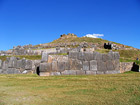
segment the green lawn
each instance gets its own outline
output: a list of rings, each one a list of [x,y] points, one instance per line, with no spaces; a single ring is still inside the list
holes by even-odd
[[[132,72],[128,73],[120,74],[108,75],[104,75],[82,76],[62,76],[44,77],[40,77],[36,75],[0,75],[0,105],[140,105],[140,73],[135,73]]]

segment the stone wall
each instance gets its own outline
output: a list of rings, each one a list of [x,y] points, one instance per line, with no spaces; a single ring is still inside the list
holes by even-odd
[[[42,60],[33,60],[21,59],[14,57],[10,57],[9,59],[8,57],[6,61],[1,61],[0,59],[0,74],[23,74],[31,72],[31,73],[35,73],[36,71],[37,66],[39,66],[39,65],[41,61]]]
[[[133,66],[133,62],[120,62],[120,72],[123,73],[127,71],[131,71]]]
[[[120,73],[120,65],[119,58],[120,56],[118,52],[110,52],[107,54],[103,54],[96,52],[83,52],[71,51],[73,52],[68,52],[70,53],[66,56],[64,56],[68,58],[64,60],[60,60],[54,59],[48,62],[49,54],[47,54],[47,53],[42,56],[42,62],[39,67],[40,75],[46,76],[53,75],[83,75],[100,74],[111,74]]]

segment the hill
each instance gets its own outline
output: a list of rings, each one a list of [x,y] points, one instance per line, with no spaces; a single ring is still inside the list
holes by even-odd
[[[0,59],[5,60],[7,56],[13,56],[13,55],[17,57],[22,58],[24,57],[32,60],[33,59],[41,59],[41,56],[37,56],[42,54],[40,53],[47,50],[48,51],[53,49],[51,48],[55,48],[56,49],[57,47],[64,48],[76,48],[80,46],[83,47],[90,48],[94,48],[94,52],[95,51],[102,53],[107,53],[111,50],[115,51],[120,53],[120,61],[123,62],[132,62],[136,60],[136,58],[140,58],[140,50],[133,47],[129,46],[114,42],[106,40],[99,38],[81,37],[77,37],[77,35],[69,33],[69,34],[65,35],[67,34],[60,35],[60,38],[53,41],[49,43],[47,43],[35,45],[34,46],[30,44],[30,45],[21,46],[13,47],[13,49],[3,52],[5,51],[1,51],[0,54]],[[110,45],[112,47],[108,49],[104,46]],[[25,55],[27,56],[24,56]]]

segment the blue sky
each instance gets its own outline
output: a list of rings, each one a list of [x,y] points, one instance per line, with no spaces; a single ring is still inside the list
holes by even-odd
[[[0,0],[0,50],[5,50],[10,49],[14,46],[21,45],[33,44],[33,45],[37,44],[50,42],[58,38],[61,34],[74,33],[80,37],[81,37],[87,34],[103,34],[105,36],[101,38],[113,41],[138,48],[140,48],[140,0]]]

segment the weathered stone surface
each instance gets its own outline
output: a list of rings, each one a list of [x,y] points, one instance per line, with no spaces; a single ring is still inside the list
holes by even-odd
[[[3,70],[8,69],[8,64],[9,62],[7,60],[3,62],[2,69],[5,69]]]
[[[70,70],[70,62],[68,61],[66,62],[65,63],[65,70]]]
[[[60,73],[63,75],[76,75],[76,71],[74,70],[66,70]]]
[[[109,59],[107,60],[114,60],[114,52],[110,51],[108,54]]]
[[[50,76],[50,73],[48,72],[40,72],[40,76]]]
[[[0,69],[0,75],[3,71],[3,69]]]
[[[62,62],[58,61],[58,72],[61,72],[65,70],[65,62]]]
[[[114,70],[112,71],[105,71],[105,74],[117,74],[121,72],[118,70]]]
[[[120,62],[120,72],[123,73],[127,71],[131,71],[131,70],[133,66],[133,62]]]
[[[95,60],[91,60],[90,63],[90,70],[95,71],[97,71],[97,61]]]
[[[78,57],[78,52],[77,51],[73,52],[75,51],[71,52],[72,53],[71,57],[72,55],[72,59],[77,59]]]
[[[119,53],[118,52],[114,52],[114,57],[115,59],[119,59],[120,57]]]
[[[51,72],[50,75],[53,76],[60,76],[62,74],[59,72]]]
[[[26,60],[26,64],[25,69],[28,70],[32,70],[32,61],[30,60]]]
[[[0,60],[0,70],[2,67],[2,60]]]
[[[89,70],[90,66],[89,65],[89,61],[83,61],[83,70]]]
[[[52,70],[52,63],[47,63],[47,69],[46,67],[47,72],[53,71]]]
[[[84,61],[89,61],[93,59],[93,53],[89,52],[85,52],[84,55]]]
[[[101,60],[98,60],[97,63],[97,70],[100,71],[106,71],[107,70],[106,63]]]
[[[100,74],[105,74],[105,71],[98,71],[95,73]]]
[[[120,63],[119,59],[114,60],[111,62],[113,62],[114,70],[120,70]]]
[[[86,75],[96,75],[98,73],[95,71],[86,71]]]
[[[42,62],[47,62],[48,60],[48,53],[46,52],[42,52]]]
[[[8,66],[10,68],[16,68],[17,64],[17,58],[15,57],[10,57],[10,58]]]
[[[57,61],[53,61],[52,64],[52,71],[57,71],[58,70]]]
[[[109,61],[109,57],[108,54],[102,54],[102,59],[105,63],[108,59]]]
[[[84,59],[84,52],[79,52],[78,55],[78,60],[79,60],[83,61]]]
[[[102,54],[97,52],[96,52],[94,53],[93,54],[93,58],[96,60],[102,60]]]
[[[85,75],[87,73],[85,71],[81,70],[77,70],[76,73],[76,75]]]
[[[106,62],[107,70],[115,70],[113,63],[111,60],[109,60]]]
[[[17,63],[16,68],[18,69],[22,68],[22,60],[17,60]]]
[[[22,62],[21,68],[24,69],[25,69],[26,63],[26,59],[24,58],[23,57]]]
[[[15,68],[9,68],[5,71],[8,73],[5,74],[20,74],[20,71]]]
[[[47,72],[47,63],[41,63],[39,69],[40,67],[40,72]]]

